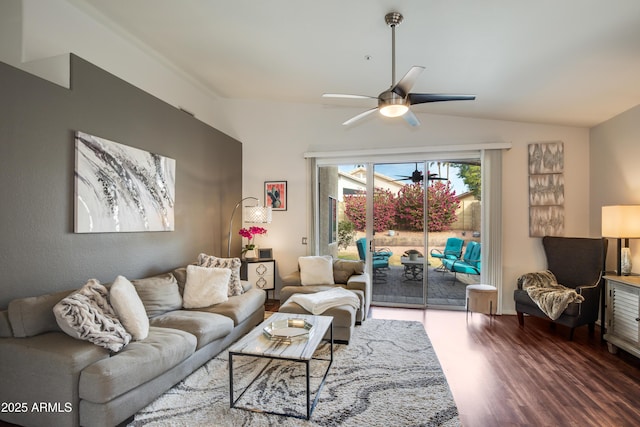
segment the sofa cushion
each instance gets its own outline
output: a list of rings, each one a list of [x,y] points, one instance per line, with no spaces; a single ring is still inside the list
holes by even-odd
[[[74,289],[39,296],[16,299],[11,301],[8,306],[8,315],[11,328],[13,332],[13,336],[21,338],[33,336],[46,332],[62,331],[56,321],[53,311],[53,307],[64,298],[78,289]]]
[[[333,270],[334,282],[337,284],[346,284],[351,276],[355,274],[364,274],[364,262],[360,260],[352,260],[336,259],[333,264]]]
[[[223,303],[204,308],[200,308],[196,310],[219,314],[227,317],[233,320],[235,327],[247,319],[259,309],[264,306],[266,298],[266,293],[263,289],[253,288],[241,295],[230,297],[229,300]]]
[[[301,276],[301,285],[319,285],[334,284],[333,269],[333,260],[331,256],[304,256],[298,258],[298,262]]]
[[[147,337],[149,329],[149,319],[146,313],[145,308],[132,283],[123,276],[117,276],[109,290],[110,301],[119,319],[125,328],[131,335],[133,340],[141,340]]]
[[[107,402],[166,372],[188,358],[195,350],[197,342],[195,336],[189,333],[175,329],[161,328],[151,326],[149,335],[145,340],[132,342],[120,352],[107,359],[101,360],[85,368],[80,375],[79,388],[79,397],[95,403],[102,403]]]
[[[177,281],[180,294],[183,295],[187,277],[187,272],[186,267],[181,267],[172,271],[172,273]]]
[[[228,284],[228,296],[232,296],[241,295],[244,291],[241,282],[240,276],[241,260],[238,258],[220,258],[202,253],[198,257],[198,266],[211,268],[215,267],[220,268],[227,268],[231,269],[231,275]]]
[[[183,298],[183,308],[199,308],[221,303],[228,300],[229,280],[231,274],[231,270],[227,268],[211,268],[189,265],[187,268],[187,280],[185,286]]]
[[[13,335],[11,330],[11,326],[9,321],[8,310],[0,310],[0,337],[12,337]]]
[[[182,300],[175,277],[170,273],[166,273],[160,275],[131,281],[135,288],[145,308],[147,314],[150,318],[170,311],[177,310],[182,308]]]
[[[151,321],[152,326],[177,329],[191,333],[197,338],[197,349],[226,336],[233,330],[234,326],[233,320],[222,315],[207,312],[197,311],[178,310],[154,317]]]
[[[108,290],[95,279],[90,279],[81,289],[61,300],[53,309],[56,320],[61,329],[70,336],[74,338],[87,341],[115,352],[119,351],[130,342],[131,336],[125,329],[117,317],[108,299]]]

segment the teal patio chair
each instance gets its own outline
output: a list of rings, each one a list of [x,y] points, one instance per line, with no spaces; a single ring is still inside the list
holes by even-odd
[[[394,254],[389,250],[385,249],[383,250],[372,252],[372,259],[373,277],[374,281],[382,282],[386,280],[386,272],[389,268],[389,258]],[[366,238],[359,238],[356,242],[358,253],[361,260],[366,262],[366,253],[367,243]]]
[[[475,275],[480,275],[481,271],[481,244],[471,240],[467,245],[462,259],[456,259],[456,260],[444,258],[442,262],[446,269],[454,274],[454,281],[457,273],[461,273]]]
[[[436,248],[431,249],[430,256],[434,258],[439,259],[441,262],[440,266],[435,269],[439,271],[444,271],[445,267],[441,260],[445,259],[456,260],[460,258],[462,254],[462,249],[464,244],[464,240],[456,237],[452,237],[447,239],[443,252]]]

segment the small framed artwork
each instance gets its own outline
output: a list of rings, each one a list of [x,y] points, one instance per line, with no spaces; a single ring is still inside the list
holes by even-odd
[[[273,211],[287,211],[287,181],[265,181],[265,203],[266,207],[271,207]]]
[[[261,259],[272,259],[273,257],[273,252],[271,248],[258,248],[258,258]]]

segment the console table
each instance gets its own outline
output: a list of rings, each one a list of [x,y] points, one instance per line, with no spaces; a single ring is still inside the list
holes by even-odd
[[[640,276],[608,276],[604,277],[606,281],[606,331],[604,338],[607,342],[609,351],[615,354],[618,348],[621,348],[637,357],[640,357]]]

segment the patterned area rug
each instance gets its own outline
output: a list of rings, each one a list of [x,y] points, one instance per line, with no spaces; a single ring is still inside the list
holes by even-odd
[[[228,353],[223,352],[137,414],[130,426],[408,426],[460,426],[458,412],[447,382],[435,353],[423,327],[419,322],[371,319],[357,327],[349,345],[334,344],[334,360],[310,421],[229,407]],[[236,398],[257,374],[266,369],[238,401],[237,406],[306,416],[305,364],[246,357],[234,357],[234,394]],[[329,362],[312,361],[311,390],[313,399]],[[329,345],[323,344],[316,354],[318,358],[329,359]]]

